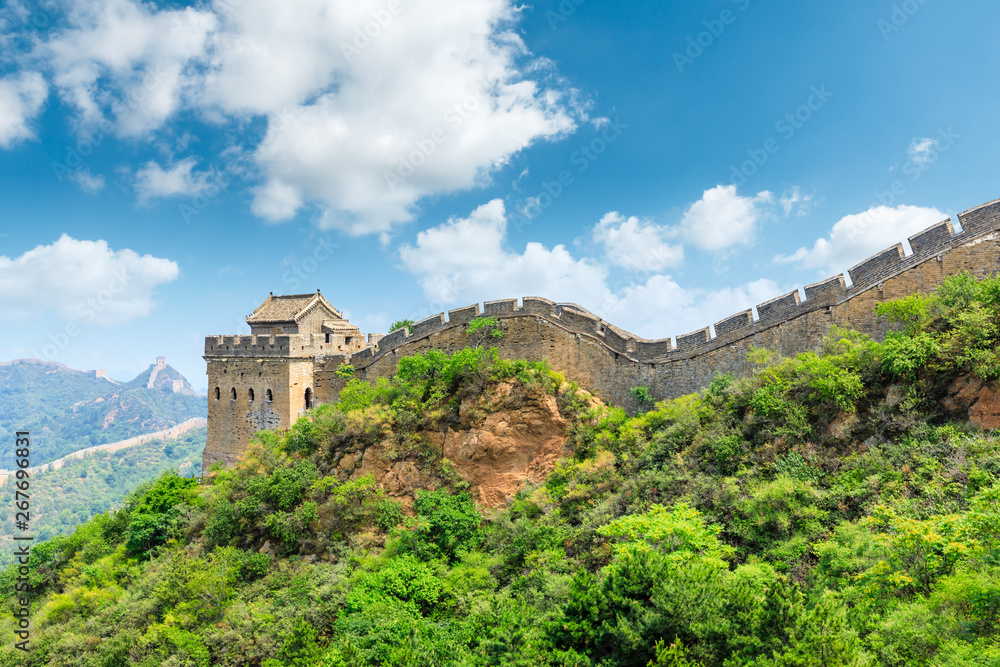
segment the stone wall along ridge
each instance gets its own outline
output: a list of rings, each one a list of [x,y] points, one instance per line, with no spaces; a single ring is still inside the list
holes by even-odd
[[[476,317],[495,317],[499,319],[529,316],[543,319],[572,333],[596,338],[611,351],[637,362],[660,362],[692,356],[733,343],[811,312],[840,304],[923,262],[938,259],[942,253],[1000,229],[1000,202],[1000,198],[959,214],[960,232],[956,232],[950,218],[907,238],[912,254],[906,255],[902,243],[898,243],[859,263],[847,271],[851,284],[840,274],[783,295],[756,306],[756,320],[752,310],[745,310],[691,333],[676,336],[676,346],[670,338],[648,340],[615,326],[577,304],[555,302],[536,296],[489,301],[435,314],[416,323],[410,328],[389,333],[374,346],[351,355],[332,355],[360,369],[408,344],[445,330],[466,326]],[[260,354],[262,350],[274,350],[276,355],[289,354],[286,350],[297,345],[289,336],[255,337],[259,340],[240,340],[254,337],[219,336],[212,345],[223,354]]]

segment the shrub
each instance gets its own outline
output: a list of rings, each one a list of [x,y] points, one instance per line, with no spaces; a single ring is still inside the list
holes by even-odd
[[[890,332],[886,337],[883,347],[883,367],[885,371],[899,378],[910,380],[914,379],[918,371],[924,368],[928,362],[938,356],[940,349],[939,344],[931,334],[924,332],[911,335]]]
[[[191,491],[197,487],[197,481],[191,478],[180,477],[173,470],[158,478],[145,492],[137,497],[133,496],[126,504],[130,511],[131,520],[125,532],[126,538],[125,546],[128,554],[143,559],[148,559],[155,548],[164,544],[177,527],[180,511],[179,507],[192,497]]]
[[[637,386],[630,389],[630,393],[634,396],[641,407],[647,404],[651,404],[653,402],[648,387],[644,386]]]
[[[355,410],[363,410],[371,406],[375,397],[375,387],[371,384],[365,381],[357,379],[351,379],[339,393],[338,403],[341,410],[346,413]]]
[[[235,575],[239,580],[247,582],[253,581],[264,577],[269,571],[271,564],[271,559],[267,554],[250,552],[239,549],[235,562]]]
[[[925,328],[932,320],[935,314],[935,306],[937,302],[934,296],[923,294],[914,294],[905,297],[880,303],[876,306],[875,311],[878,316],[896,324],[901,324],[906,335],[912,336]]]
[[[388,329],[389,333],[405,328],[412,330],[412,328],[415,323],[412,319],[401,319],[391,324]]]
[[[485,340],[490,339],[496,340],[502,338],[503,334],[498,320],[494,317],[479,317],[471,320],[465,332],[476,339],[476,348],[480,347]]]
[[[426,559],[444,558],[451,562],[457,561],[460,552],[474,549],[483,537],[480,528],[482,519],[467,493],[451,494],[445,489],[435,491],[418,491],[413,505],[418,515],[415,529],[412,533],[412,538],[404,548]]]
[[[211,544],[222,546],[228,545],[238,534],[239,528],[237,518],[238,514],[235,506],[227,497],[218,499],[211,508],[204,532],[205,536]]]

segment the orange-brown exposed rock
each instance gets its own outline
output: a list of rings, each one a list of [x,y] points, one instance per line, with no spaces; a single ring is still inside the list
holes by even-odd
[[[953,412],[967,410],[969,421],[985,429],[1000,429],[1000,388],[994,383],[988,383],[978,378],[967,376],[958,377],[949,385],[946,398],[941,402],[946,409]]]
[[[832,437],[838,440],[845,441],[850,437],[851,429],[856,425],[858,420],[856,414],[852,412],[841,412],[827,427],[827,433]]]
[[[554,468],[557,460],[569,455],[566,416],[562,413],[557,398],[538,389],[527,390],[504,383],[491,389],[488,393],[462,402],[459,412],[459,423],[443,430],[421,433],[422,444],[436,455],[433,466],[418,451],[400,455],[398,444],[390,440],[380,441],[361,452],[344,454],[335,470],[345,479],[370,473],[388,496],[401,500],[408,509],[417,490],[438,488],[443,485],[442,468],[451,469],[457,477],[469,484],[472,498],[479,506],[492,508],[501,507],[527,482],[541,482]]]

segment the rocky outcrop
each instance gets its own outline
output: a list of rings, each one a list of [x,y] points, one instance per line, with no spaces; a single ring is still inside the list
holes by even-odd
[[[434,433],[429,436],[432,446],[438,447],[462,479],[470,484],[473,498],[478,504],[489,507],[501,506],[527,482],[541,482],[554,468],[557,460],[568,455],[566,430],[567,420],[560,412],[555,395],[533,396],[525,405],[516,409],[493,412],[467,431],[449,430],[443,433]],[[501,385],[498,389],[500,399],[505,391],[509,395],[510,385]]]
[[[556,396],[537,389],[503,383],[478,396],[467,399],[461,404],[458,423],[441,430],[419,433],[419,446],[405,453],[400,453],[400,445],[392,440],[382,440],[362,450],[343,454],[334,471],[344,480],[369,473],[388,496],[401,500],[408,509],[417,490],[437,488],[457,478],[467,483],[473,500],[482,507],[493,508],[501,507],[526,483],[540,483],[554,468],[557,460],[571,454],[568,448],[567,419]],[[586,394],[587,399],[596,405],[600,402]]]
[[[951,412],[958,412],[967,411],[969,421],[982,428],[991,430],[1000,428],[1000,387],[995,383],[986,382],[978,378],[969,376],[959,376],[948,386],[946,398],[942,402],[943,407]]]

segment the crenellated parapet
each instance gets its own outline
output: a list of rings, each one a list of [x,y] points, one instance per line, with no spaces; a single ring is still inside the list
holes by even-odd
[[[479,342],[478,337],[468,332],[469,323],[479,317],[496,317],[505,333],[495,344],[503,358],[541,360],[606,401],[632,409],[638,407],[631,388],[644,385],[655,400],[674,397],[702,389],[718,372],[745,374],[754,371],[747,352],[758,346],[789,355],[816,349],[831,325],[847,326],[878,338],[885,334],[889,325],[875,316],[874,308],[883,301],[934,290],[946,277],[967,271],[981,277],[1000,273],[1000,199],[959,214],[960,232],[949,218],[908,238],[909,255],[901,241],[854,266],[846,272],[782,295],[684,335],[648,340],[618,327],[581,306],[533,296],[489,301],[441,312],[388,335],[370,334],[365,344],[358,329],[336,318],[332,306],[320,316],[313,316],[318,295],[271,296],[254,314],[254,323],[269,334],[209,336],[204,343],[209,379],[209,431],[203,463],[206,469],[216,460],[230,465],[248,444],[251,433],[262,428],[287,428],[311,405],[335,400],[347,380],[340,366],[351,365],[354,377],[371,382],[394,374],[399,357],[432,349],[454,351]]]
[[[248,357],[263,356],[288,356],[301,337],[297,335],[219,335],[206,337],[205,342],[204,355],[213,357],[244,356]]]
[[[501,320],[526,317],[539,318],[571,334],[589,337],[612,352],[639,363],[657,363],[699,355],[746,338],[750,338],[811,313],[830,310],[928,261],[941,259],[943,254],[1000,230],[1000,199],[959,214],[962,231],[957,234],[950,218],[908,238],[911,254],[906,255],[902,243],[898,243],[859,263],[847,271],[851,285],[843,273],[762,303],[699,330],[671,338],[648,340],[625,331],[576,304],[558,303],[537,296],[496,300],[455,309],[434,315],[414,324],[410,330],[399,330],[382,337],[374,347],[349,355],[342,355],[345,362],[362,369],[389,354],[398,354],[401,348],[446,331],[465,328],[476,317],[495,317]]]
[[[324,334],[303,334],[251,335],[220,335],[205,337],[204,357],[262,357],[307,358],[336,353],[336,344],[328,342]],[[380,334],[368,334],[368,344],[373,346],[384,337]],[[370,347],[360,352],[370,351]]]

